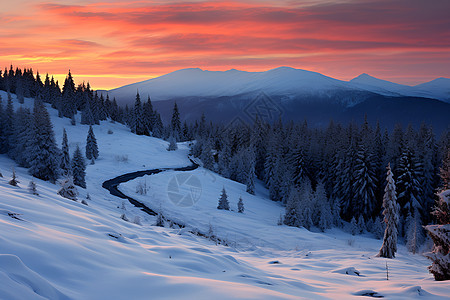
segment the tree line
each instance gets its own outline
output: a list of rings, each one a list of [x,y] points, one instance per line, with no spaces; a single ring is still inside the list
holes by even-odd
[[[390,132],[377,123],[374,127],[366,121],[360,125],[352,123],[345,126],[332,122],[325,128],[310,128],[306,122],[300,124],[292,123],[285,124],[280,121],[270,124],[266,123],[257,118],[251,126],[245,124],[228,126],[207,123],[203,117],[194,133],[196,142],[192,148],[192,154],[202,160],[205,168],[218,172],[223,176],[245,184],[249,193],[255,193],[255,179],[260,179],[269,190],[269,195],[272,200],[281,202],[287,208],[282,222],[287,225],[309,228],[315,226],[323,230],[335,226],[349,225],[351,231],[355,234],[365,231],[381,231],[381,237],[384,230],[381,213],[386,179],[386,167],[390,164],[396,183],[397,198],[399,205],[399,235],[405,238],[411,251],[416,251],[425,239],[425,235],[422,225],[429,224],[432,220],[431,212],[436,200],[436,190],[441,184],[439,170],[442,162],[447,160],[450,147],[450,131],[445,132],[440,138],[436,138],[432,128],[425,123],[418,129],[398,125]]]

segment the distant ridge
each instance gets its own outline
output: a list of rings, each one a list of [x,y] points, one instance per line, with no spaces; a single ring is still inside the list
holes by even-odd
[[[287,67],[280,67],[263,72],[250,72],[233,69],[225,71],[210,71],[197,68],[191,68],[178,70],[159,77],[113,89],[109,91],[100,91],[104,93],[108,93],[110,97],[115,97],[120,104],[129,104],[133,101],[137,90],[144,97],[150,96],[153,101],[158,101],[189,97],[207,97],[214,98],[226,96],[226,97],[262,91],[270,95],[284,96],[313,95],[329,95],[335,93],[362,91],[375,93],[387,96],[407,96],[431,98],[450,103],[450,78],[438,78],[431,81],[414,86],[403,85],[376,78],[365,73],[358,76],[349,81],[343,81],[315,72]]]

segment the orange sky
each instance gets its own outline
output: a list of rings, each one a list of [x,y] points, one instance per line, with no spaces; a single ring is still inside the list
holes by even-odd
[[[77,81],[89,81],[94,89],[111,88],[161,75],[181,68],[194,67],[211,70],[237,69],[251,71],[261,71],[285,65],[315,71],[347,81],[363,72],[400,83],[415,84],[439,77],[450,77],[450,0],[336,0],[280,1],[262,0],[226,2],[222,1],[184,1],[62,0],[47,2],[35,0],[16,0],[0,2],[0,66],[32,67],[36,72],[55,74],[61,80],[70,68]]]

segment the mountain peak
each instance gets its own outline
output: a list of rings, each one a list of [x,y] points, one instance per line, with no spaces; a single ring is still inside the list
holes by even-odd
[[[359,82],[364,81],[365,84],[366,82],[367,81],[384,81],[386,80],[379,79],[366,73],[363,73],[350,80],[350,82]]]

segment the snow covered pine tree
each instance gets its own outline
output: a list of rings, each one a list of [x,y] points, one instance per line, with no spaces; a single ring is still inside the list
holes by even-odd
[[[230,209],[225,188],[223,188],[222,191],[221,196],[220,196],[217,209],[222,210],[228,210]]]
[[[379,252],[378,256],[383,257],[390,258],[394,258],[397,250],[397,239],[398,229],[397,231],[399,216],[399,207],[396,200],[396,196],[395,183],[391,169],[390,163],[387,168],[387,179],[386,177],[387,184],[385,189],[385,193],[383,198],[384,218],[386,225],[383,242],[382,246]]]
[[[93,130],[92,126],[89,126],[88,137],[87,135],[86,146],[86,158],[90,160],[95,159],[97,159],[99,154],[98,149],[97,143]]]

